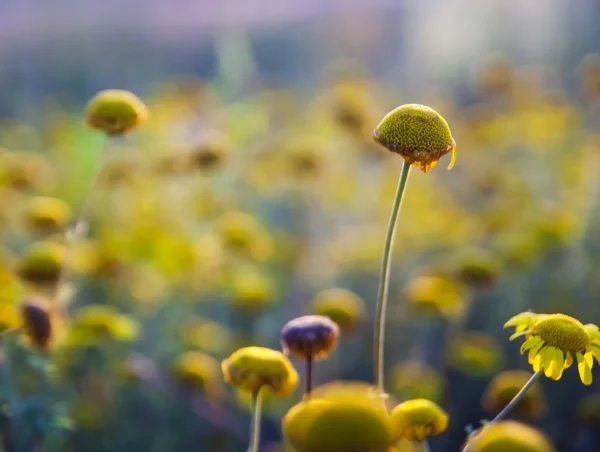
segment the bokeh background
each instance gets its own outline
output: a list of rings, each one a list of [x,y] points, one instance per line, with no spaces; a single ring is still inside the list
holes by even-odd
[[[424,396],[438,401],[451,415],[448,431],[430,442],[433,452],[459,450],[466,428],[494,415],[499,396],[487,386],[506,370],[531,371],[502,324],[519,311],[564,312],[586,323],[600,323],[600,211],[598,186],[600,99],[600,2],[555,0],[424,0],[252,0],[88,1],[0,0],[0,326],[6,333],[19,325],[19,305],[26,299],[53,296],[65,261],[72,276],[61,309],[55,340],[48,351],[35,350],[13,332],[3,336],[1,437],[5,451],[246,451],[250,398],[224,385],[218,362],[240,346],[253,344],[278,348],[281,325],[298,315],[326,311],[347,322],[336,353],[316,367],[318,384],[339,379],[372,381],[372,326],[384,233],[402,159],[372,143],[372,130],[386,112],[403,103],[425,103],[446,117],[457,143],[458,164],[448,173],[443,162],[428,174],[412,171],[395,242],[386,344],[387,390],[398,400]],[[558,451],[600,451],[600,387],[584,387],[572,368],[558,383],[544,379],[533,410],[512,415],[545,431]],[[108,139],[84,126],[84,106],[91,96],[106,87],[132,90],[149,106],[150,120],[125,139]],[[294,397],[267,401],[261,450],[287,451],[280,424],[283,414],[302,397],[300,389]],[[65,250],[67,231],[83,209],[89,232]]]

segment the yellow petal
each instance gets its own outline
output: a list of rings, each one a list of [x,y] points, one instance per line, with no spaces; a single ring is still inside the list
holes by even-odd
[[[528,332],[526,331],[522,331],[520,332],[516,332],[509,337],[509,341],[511,341],[521,336],[528,334]],[[523,353],[522,351],[521,354]]]
[[[568,369],[573,363],[573,357],[571,353],[567,351],[566,356],[566,357],[564,365],[564,369]]]
[[[548,347],[543,350],[544,360],[545,373],[546,377],[550,378],[553,374],[557,366],[556,359],[556,355],[557,349],[553,347]]]
[[[554,381],[559,380],[562,376],[563,371],[565,362],[563,352],[560,350],[556,349],[555,356],[555,366],[552,373],[551,377]]]
[[[504,328],[512,327],[516,327],[520,325],[530,325],[534,323],[536,315],[531,312],[523,312],[516,315],[511,318],[504,324]]]
[[[529,354],[528,359],[529,364],[532,364],[535,357],[543,346],[545,341],[541,341],[536,345],[529,350]]]
[[[584,355],[584,359],[588,367],[592,368],[593,364],[593,353],[590,351],[589,351]]]
[[[451,170],[454,166],[456,161],[456,145],[454,145],[452,149],[451,160],[447,168],[447,170]]]
[[[542,368],[542,362],[543,364],[542,357],[542,353],[538,353],[535,357],[532,364],[533,368],[535,372],[539,372]]]
[[[591,368],[587,364],[586,360],[580,351],[576,353],[578,365],[578,370],[581,380],[584,385],[590,385],[592,381]]]
[[[525,341],[522,345],[520,349],[520,353],[522,354],[527,350],[535,346],[539,343],[542,342],[542,338],[538,336],[534,336],[529,339]],[[516,334],[521,335],[527,333],[515,333],[510,339],[512,340],[514,335]]]
[[[600,366],[600,349],[599,347],[591,346],[590,349],[592,351],[593,355],[597,361]]]

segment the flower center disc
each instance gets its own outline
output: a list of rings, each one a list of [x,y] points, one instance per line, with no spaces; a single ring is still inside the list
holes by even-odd
[[[588,347],[590,340],[589,336],[581,323],[577,320],[571,317],[560,314],[551,314],[539,321],[534,328],[533,333],[539,336],[549,346],[555,347],[565,352],[580,352]]]

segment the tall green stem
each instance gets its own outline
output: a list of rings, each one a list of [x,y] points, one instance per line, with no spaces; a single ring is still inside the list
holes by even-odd
[[[251,430],[249,452],[259,452],[260,438],[261,421],[262,413],[262,392],[259,388],[259,390],[252,393],[252,407]]]
[[[539,378],[542,374],[542,371],[538,371],[529,379],[523,387],[517,394],[501,412],[490,422],[490,424],[501,420],[510,412],[523,397],[527,391]]]
[[[386,314],[390,271],[390,263],[396,224],[409,174],[410,165],[404,162],[401,171],[388,225],[380,270],[380,274],[375,324],[374,351],[374,360],[375,382],[380,391],[384,391],[384,347]]]

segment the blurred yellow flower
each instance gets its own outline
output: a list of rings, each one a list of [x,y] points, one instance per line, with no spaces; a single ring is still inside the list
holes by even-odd
[[[492,375],[502,367],[504,360],[504,354],[502,349],[492,336],[480,331],[466,331],[451,340],[450,346],[449,355],[450,364],[456,369],[463,373],[477,377],[483,377]]]
[[[221,390],[221,379],[219,363],[217,360],[202,352],[193,351],[180,354],[173,364],[171,370],[171,374],[175,381],[183,388],[204,393],[208,398],[219,397]]]
[[[398,364],[393,367],[388,378],[388,384],[390,388],[390,392],[401,400],[414,399],[427,399],[437,403],[441,401],[443,394],[444,384],[444,380],[442,376],[432,368],[418,361],[405,361]]]
[[[441,434],[446,430],[448,423],[448,415],[438,405],[431,401],[426,399],[413,399],[399,404],[392,410],[391,415],[392,419],[398,430],[399,437],[417,441],[423,441],[429,437]]]
[[[339,326],[342,333],[350,333],[356,329],[365,316],[365,304],[361,297],[348,289],[340,288],[331,288],[319,292],[314,298],[311,305],[311,309],[314,314],[328,317],[332,320]]]
[[[474,433],[468,441],[464,450],[466,452],[498,452],[502,451],[519,452],[553,452],[554,449],[548,439],[540,431],[521,423],[513,421],[499,421],[483,427],[479,432]]]
[[[47,234],[55,233],[60,231],[68,225],[72,215],[71,209],[67,203],[60,199],[51,197],[40,197],[32,197],[28,200],[23,213],[26,225],[34,232],[38,233]]]
[[[129,317],[120,313],[110,306],[100,305],[89,305],[81,308],[74,313],[69,327],[68,338],[71,343],[84,345],[97,343],[107,339],[119,342],[129,342],[135,340],[138,334],[139,327],[136,322]]]
[[[494,416],[501,412],[512,400],[526,384],[532,376],[531,372],[516,370],[507,370],[499,373],[491,380],[486,389],[482,398],[482,405],[487,412]],[[531,385],[512,410],[517,415],[532,420],[538,418],[546,409],[546,404],[542,386],[538,381]]]
[[[410,306],[417,312],[423,314],[440,316],[450,318],[454,317],[462,312],[466,304],[465,296],[462,291],[460,286],[452,281],[446,278],[435,276],[422,276],[414,279],[409,283],[405,290],[405,296]]]
[[[86,122],[89,127],[103,131],[110,135],[117,135],[122,134],[134,128],[147,119],[148,113],[147,107],[139,98],[132,93],[124,90],[109,89],[101,91],[94,96],[88,103],[86,107]]]

